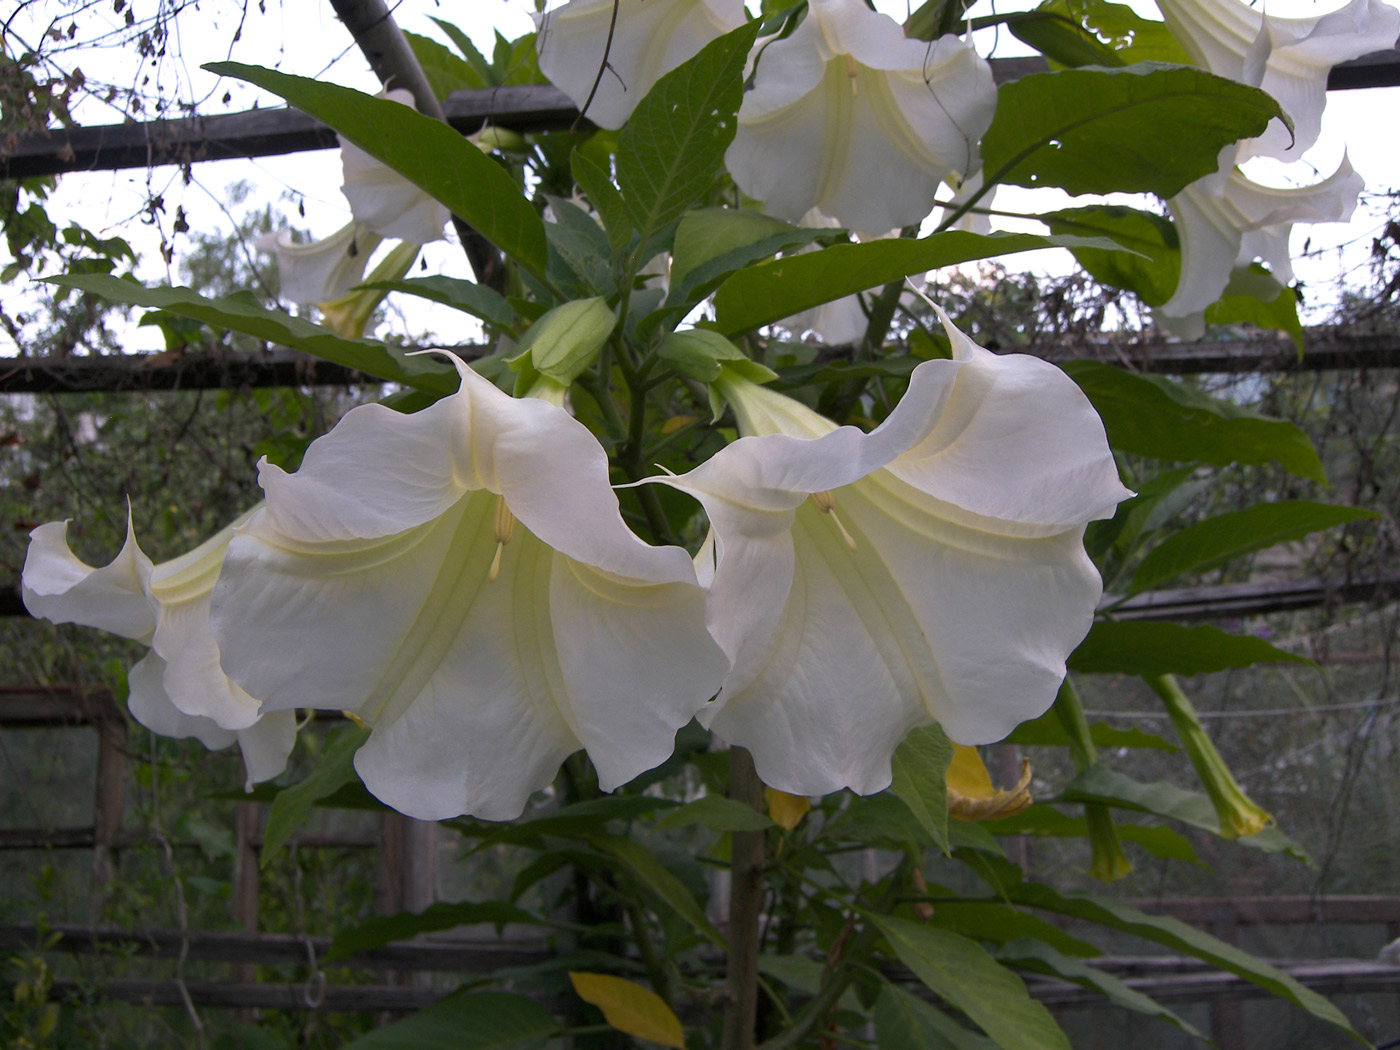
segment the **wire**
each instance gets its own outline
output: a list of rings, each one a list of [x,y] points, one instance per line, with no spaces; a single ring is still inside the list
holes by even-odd
[[[1382,708],[1400,705],[1400,696],[1345,704],[1323,705],[1307,707],[1211,712],[1197,712],[1201,719],[1221,719],[1310,715],[1319,713]],[[1166,712],[1086,710],[1084,714],[1101,717],[1149,720],[1161,720],[1170,718]]]

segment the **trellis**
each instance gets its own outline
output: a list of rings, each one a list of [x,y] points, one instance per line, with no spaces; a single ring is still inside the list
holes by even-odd
[[[103,982],[95,991],[101,996],[135,1002],[249,1008],[400,1011],[426,1006],[440,994],[430,987],[269,984],[252,981],[249,965],[304,964],[315,973],[329,946],[327,939],[256,933],[259,812],[256,803],[239,803],[236,821],[237,856],[232,915],[244,934],[160,929],[129,931],[91,927],[54,928],[53,950],[92,953],[121,948],[149,956],[230,963],[233,982],[136,979]],[[0,147],[0,177],[18,178],[285,154],[336,146],[335,133],[293,110],[278,109],[120,125],[53,129],[14,138]],[[294,351],[273,347],[260,354],[220,352],[76,359],[14,358],[0,366],[0,394],[45,394],[352,384],[364,377]],[[121,830],[126,722],[109,693],[11,684],[0,689],[0,728],[87,726],[100,734],[92,827],[0,829],[0,849],[93,849],[95,884],[110,878],[112,851],[155,844]],[[1393,369],[1400,365],[1400,338],[1312,328],[1299,355],[1287,340],[1264,336],[1233,342],[1175,343],[1089,339],[1031,350],[1052,361],[1091,358],[1148,372],[1187,375],[1352,369]],[[1119,618],[1166,619],[1233,617],[1337,603],[1388,600],[1400,595],[1400,574],[1364,580],[1299,580],[1186,588],[1137,596],[1114,611]],[[1391,937],[1400,936],[1400,898],[1252,898],[1228,900],[1143,901],[1144,909],[1208,925],[1228,940],[1241,925],[1324,921],[1384,923]],[[300,836],[292,841],[305,847],[379,848],[382,911],[419,910],[432,900],[431,869],[421,863],[433,827],[391,816],[375,836]],[[447,122],[466,135],[489,123],[523,133],[574,127],[580,118],[570,101],[553,87],[536,85],[454,93],[442,105]],[[549,957],[546,945],[523,941],[517,944],[416,943],[379,949],[344,963],[378,970],[483,972],[505,965],[528,965]],[[1158,998],[1237,1002],[1258,989],[1190,960],[1116,957],[1102,961],[1105,969]],[[1400,990],[1400,969],[1379,964],[1294,962],[1284,964],[1297,979],[1323,992]],[[1329,90],[1400,86],[1400,51],[1390,50],[1345,63],[1331,71]],[[1064,982],[1032,980],[1031,994],[1059,1007],[1085,1005],[1099,1000]],[[30,925],[0,925],[0,950],[32,949],[40,932]],[[993,59],[993,71],[999,82],[1042,70],[1043,59]],[[1231,1047],[1239,1015],[1227,1008],[1216,1014],[1218,1041]],[[0,592],[0,615],[26,615],[13,585]],[[57,981],[50,994],[89,994],[93,988]]]

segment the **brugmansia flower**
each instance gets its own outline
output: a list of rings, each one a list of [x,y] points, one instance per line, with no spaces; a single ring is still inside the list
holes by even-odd
[[[536,16],[538,27],[536,41],[540,71],[586,113],[586,117],[601,128],[620,129],[638,103],[662,76],[696,55],[708,43],[745,23],[744,0],[620,0],[615,7],[615,0],[573,0],[563,6]]]
[[[389,167],[339,135],[344,183],[342,189],[356,221],[380,236],[420,244],[442,239],[444,226],[450,217],[448,209],[420,188]],[[395,101],[413,108],[411,92],[397,89],[381,93],[378,97]]]
[[[282,299],[301,304],[313,304],[340,298],[362,280],[366,263],[383,239],[353,220],[331,236],[317,241],[297,243],[286,230],[264,235],[256,242],[258,248],[275,255]]]
[[[1220,172],[1191,184],[1167,203],[1180,237],[1181,272],[1174,295],[1160,310],[1169,317],[1187,316],[1204,309],[1221,297],[1233,270],[1258,258],[1268,263],[1275,278],[1284,285],[1293,279],[1288,239],[1293,223],[1345,221],[1350,217],[1364,183],[1344,157],[1335,174],[1313,186],[1285,189],[1267,187],[1254,182],[1227,161]]]
[[[377,404],[353,408],[330,433],[312,444],[295,475],[261,463],[267,509],[242,526],[230,545],[214,602],[213,624],[227,672],[274,711],[297,707],[347,709],[373,728],[354,765],[370,791],[397,810],[425,820],[470,814],[494,820],[518,816],[532,792],[549,784],[564,756],[585,748],[608,791],[670,756],[676,733],[719,687],[726,661],[705,630],[704,595],[683,549],[649,547],[626,528],[608,480],[607,455],[586,428],[555,403],[509,397],[459,362],[461,389],[420,412],[405,416]]]
[[[751,750],[759,776],[772,787],[798,795],[823,794],[846,786],[867,794],[891,783],[891,753],[910,729],[937,721],[954,741],[968,745],[994,741],[1050,706],[1065,672],[1064,659],[1087,633],[1103,586],[1081,543],[1087,521],[1108,516],[1127,492],[1120,483],[1101,423],[1084,395],[1062,372],[1037,358],[994,355],[967,340],[942,314],[954,359],[925,362],[913,371],[908,392],[882,425],[870,433],[835,425],[799,403],[723,371],[718,383],[746,436],[682,477],[658,479],[696,495],[710,516],[714,544],[701,553],[702,576],[710,576],[709,626],[733,664],[719,698],[699,715],[722,739]]]
[[[1157,0],[1165,22],[1194,62],[1216,75],[1257,86],[1275,98],[1294,124],[1293,133],[1275,119],[1262,137],[1245,142],[1241,157],[1270,156],[1286,160],[1296,159],[1317,141],[1326,99],[1326,82],[1332,65],[1394,46],[1400,27],[1400,11],[1381,0],[1352,0],[1344,8],[1324,15],[1304,18],[1277,18],[1240,0]]]
[[[921,221],[933,209],[940,180],[951,174],[965,176],[976,164],[976,143],[990,126],[997,98],[989,66],[962,40],[949,36],[931,43],[908,39],[890,17],[869,10],[860,0],[811,0],[806,18],[789,37],[768,44],[759,55],[752,89],[743,96],[736,136],[724,159],[737,184],[774,216],[794,222],[815,206],[850,229],[879,234]]]
[[[961,745],[954,745],[954,754],[945,776],[950,817],[967,822],[1003,819],[1017,814],[1028,808],[1033,802],[1029,789],[1031,774],[1029,759],[1023,757],[1017,784],[1011,789],[998,789],[993,786],[987,769],[976,749]]]
[[[51,522],[33,530],[22,576],[23,599],[31,614],[58,623],[74,623],[94,627],[149,644],[152,650],[129,671],[129,710],[137,721],[159,735],[197,738],[206,746],[217,750],[237,741],[242,748],[249,784],[272,778],[282,771],[294,742],[295,722],[291,711],[260,717],[259,702],[228,680],[220,668],[219,653],[209,626],[209,600],[232,530],[231,526],[180,558],[154,566],[138,546],[128,518],[128,537],[116,558],[106,566],[94,569],[74,556],[66,541],[67,522]]]

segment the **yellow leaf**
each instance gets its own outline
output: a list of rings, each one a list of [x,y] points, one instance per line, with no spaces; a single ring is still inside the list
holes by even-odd
[[[684,1050],[684,1037],[681,1023],[664,1001],[654,993],[630,981],[610,975],[570,971],[569,976],[576,992],[583,1000],[600,1008],[608,1024],[627,1034],[678,1050]]]
[[[778,825],[789,831],[795,828],[810,808],[810,802],[807,797],[788,794],[765,786],[765,798],[769,817]]]
[[[663,425],[661,431],[663,435],[669,434],[689,424],[696,422],[698,417],[690,415],[676,415],[667,419]]]
[[[1029,807],[1032,801],[1028,788],[1031,778],[1030,762],[1023,757],[1019,781],[1014,789],[994,789],[987,770],[975,748],[954,744],[954,754],[946,774],[949,814],[952,818],[968,822],[999,819],[1014,815]]]

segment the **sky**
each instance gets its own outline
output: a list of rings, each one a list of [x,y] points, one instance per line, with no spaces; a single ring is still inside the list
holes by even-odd
[[[160,85],[166,96],[193,103],[205,114],[280,104],[280,100],[246,84],[213,76],[199,68],[202,63],[231,58],[372,91],[379,85],[327,3],[266,1],[261,11],[234,0],[201,0],[199,7],[177,16],[166,52],[137,65],[130,47],[88,49],[59,57],[79,63],[90,78],[127,86]],[[165,199],[164,230],[168,233],[177,206],[183,207],[193,229],[231,232],[228,187],[242,181],[252,187],[243,209],[274,203],[294,225],[317,236],[330,235],[350,216],[341,194],[338,152],[331,150],[281,157],[196,164],[192,183],[185,185],[177,168],[64,175],[48,209],[56,220],[70,215],[101,234],[125,236],[141,254],[140,278],[180,283],[178,238],[174,266],[160,259],[161,234],[141,217],[152,192]],[[1400,142],[1374,129],[1391,126],[1398,88],[1330,93],[1322,139],[1307,158],[1323,176],[1332,173],[1345,150],[1372,190],[1400,185]],[[520,0],[478,0],[452,7],[433,0],[404,0],[393,8],[401,28],[443,39],[430,18],[452,19],[489,55],[495,28],[510,38],[532,30],[531,4]],[[1366,250],[1382,220],[1364,203],[1351,223],[1297,227],[1294,234],[1295,258],[1308,238],[1317,254],[1296,264],[1298,278],[1321,291],[1341,269],[1364,270]],[[85,5],[76,0],[30,0],[8,25],[15,38],[6,45],[15,51],[37,39],[52,24],[64,31],[69,22],[54,13],[82,7],[79,41],[94,37],[103,21],[119,33],[123,22],[114,5]],[[463,339],[460,313],[414,307],[400,325],[410,329],[436,328],[445,343]],[[1057,191],[1022,191],[1002,190],[995,206],[1012,210],[1049,210],[1072,200]],[[471,276],[459,247],[442,242],[425,248],[427,271],[465,277]],[[1038,252],[1015,257],[1013,268],[1065,273],[1073,264],[1066,252]],[[979,34],[975,44],[983,55],[1005,57],[1029,52],[1004,30]],[[1317,14],[1340,5],[1297,0],[1269,0],[1271,15]],[[1309,181],[1309,174],[1269,169],[1270,162],[1255,162],[1250,174],[1275,186]],[[98,100],[88,100],[75,113],[81,124],[113,123],[120,115]],[[1034,5],[1026,0],[978,0],[973,16]],[[133,329],[131,350],[160,350],[158,333],[152,329]],[[904,2],[879,0],[877,6],[900,19],[908,11]],[[1149,0],[1136,0],[1142,14],[1156,17]],[[0,287],[5,299],[24,294],[22,289]]]

